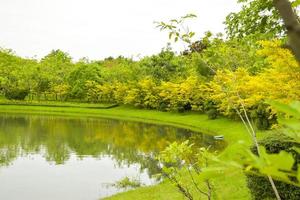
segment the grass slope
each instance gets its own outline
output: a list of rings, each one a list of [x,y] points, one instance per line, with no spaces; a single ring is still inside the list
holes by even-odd
[[[235,142],[242,139],[247,141],[251,141],[245,129],[241,123],[224,118],[220,118],[215,120],[209,120],[206,115],[192,112],[188,113],[161,112],[153,110],[143,110],[126,106],[120,106],[107,109],[101,109],[90,107],[82,107],[78,106],[74,107],[66,106],[55,106],[33,105],[26,104],[26,106],[22,105],[7,104],[5,105],[0,105],[0,112],[5,113],[30,113],[48,115],[53,115],[93,117],[112,118],[125,120],[145,122],[147,123],[164,124],[185,128],[211,135],[224,135],[226,141],[229,143]]]
[[[178,192],[178,190],[172,184],[166,181],[157,185],[147,187],[143,187],[114,195],[104,199],[107,200],[186,200],[182,194]],[[214,199],[223,200],[247,200],[251,199],[250,194],[246,185],[245,175],[241,174],[236,174],[236,175],[217,180],[212,182],[215,192]],[[207,200],[206,196],[199,196],[200,197],[196,199]]]

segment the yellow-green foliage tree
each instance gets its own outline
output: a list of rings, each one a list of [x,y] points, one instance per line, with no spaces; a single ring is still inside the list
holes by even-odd
[[[113,103],[115,102],[113,90],[114,90],[114,86],[112,84],[108,83],[104,83],[102,84],[96,85],[96,88],[99,96],[98,97],[99,101],[102,102],[109,103],[109,102]]]
[[[260,81],[260,77],[256,76],[251,76],[247,70],[243,68],[238,68],[235,72],[227,70],[218,71],[214,78],[210,83],[210,91],[211,89],[210,97],[213,101],[217,103],[219,110],[225,115],[231,115],[238,110],[245,108],[246,110],[251,108],[260,102],[264,99],[263,92],[264,89]]]
[[[300,99],[300,87],[299,83],[300,77],[300,67],[290,51],[288,49],[282,48],[282,42],[278,40],[271,41],[261,41],[262,48],[256,52],[258,56],[264,56],[267,67],[260,73],[256,75],[251,75],[245,68],[239,68],[235,71],[224,70],[218,71],[212,82],[210,82],[211,90],[211,98],[218,103],[219,109],[223,111],[225,114],[229,114],[231,110],[238,109],[243,105],[247,110],[260,102],[267,99],[272,99],[287,102]]]
[[[270,99],[286,103],[291,101],[300,99],[300,88],[299,84],[300,76],[300,67],[290,51],[287,49],[282,47],[282,42],[278,40],[274,40],[270,41],[260,41],[261,48],[257,52],[258,60],[263,58],[265,67],[260,73],[253,75],[246,69],[239,67],[236,71],[226,70],[219,70],[210,83],[210,99],[216,103],[219,110],[226,116],[236,116],[238,111],[245,109],[248,113],[252,113],[254,118],[262,115],[266,118],[273,119],[274,115],[270,113],[270,108],[264,104],[264,101]],[[269,123],[266,127],[270,127]]]
[[[99,93],[98,95],[97,85],[99,85],[94,81],[86,81],[85,85],[86,91],[87,101],[94,102],[98,102],[99,98],[98,100]]]
[[[201,111],[203,110],[205,86],[198,76],[191,76],[184,80],[178,83],[168,82],[163,82],[159,87],[160,107],[160,109],[165,110],[172,110],[181,111],[192,110]]]
[[[158,92],[155,81],[149,77],[145,77],[147,78],[139,80],[137,83],[130,84],[130,89],[124,99],[124,103],[127,104],[133,105],[139,107],[154,109],[158,107],[158,98],[157,94]]]
[[[260,42],[262,49],[258,51],[258,55],[263,56],[269,65],[269,66],[260,76],[260,83],[263,85],[265,98],[278,100],[283,102],[288,103],[294,100],[300,100],[300,86],[299,82],[300,78],[300,68],[298,63],[290,50],[282,47],[282,42],[278,40],[274,40],[272,41],[264,41]]]
[[[64,83],[52,86],[52,93],[55,97],[55,100],[61,100],[61,101],[66,99],[67,97],[67,95],[70,89],[70,86],[67,84],[62,84]]]
[[[99,84],[94,81],[86,81],[85,88],[86,86],[87,94],[87,100],[93,102],[98,102],[113,103],[115,102],[114,93],[114,85],[109,83],[107,83]]]
[[[129,90],[130,90],[130,85],[129,87],[127,83],[115,82],[114,81],[113,86],[114,86],[113,95],[116,102],[116,103],[123,104],[124,104],[125,97],[126,97]]]

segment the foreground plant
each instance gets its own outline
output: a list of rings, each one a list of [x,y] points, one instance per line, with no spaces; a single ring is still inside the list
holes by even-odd
[[[278,111],[278,117],[281,128],[276,130],[280,132],[279,136],[273,133],[273,138],[280,140],[280,144],[284,142],[281,135],[287,135],[283,137],[290,139],[285,139],[289,144],[283,149],[277,147],[279,144],[273,144],[271,140],[269,145],[264,145],[257,140],[253,127],[249,126],[250,122],[247,116],[239,112],[248,130],[252,136],[254,141],[254,146],[250,150],[248,144],[242,141],[230,146],[220,154],[210,153],[204,148],[196,149],[187,141],[180,144],[176,143],[172,144],[162,152],[159,158],[161,163],[163,163],[162,171],[164,176],[168,178],[179,190],[187,199],[193,199],[205,195],[208,199],[212,199],[213,189],[211,182],[220,178],[224,178],[237,173],[244,173],[260,177],[267,177],[271,184],[277,199],[285,199],[288,195],[285,190],[278,190],[275,183],[286,183],[296,187],[300,187],[300,171],[297,166],[299,165],[298,160],[300,152],[300,102],[295,102],[289,105],[276,102],[268,101],[269,104]],[[293,195],[293,199],[297,199],[300,196],[295,188],[296,193]]]
[[[180,144],[174,142],[168,147],[160,154],[159,159],[162,164],[162,175],[172,182],[177,188],[186,198],[190,200],[194,199],[199,196],[205,196],[208,200],[212,199],[213,187],[208,177],[202,175],[202,169],[208,167],[208,162],[207,155],[210,154],[207,149],[203,148],[197,149],[198,150],[193,149],[193,144],[189,144],[189,141],[186,141]],[[185,175],[188,174],[188,176]]]

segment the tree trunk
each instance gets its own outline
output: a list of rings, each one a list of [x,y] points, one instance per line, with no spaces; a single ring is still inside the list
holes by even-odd
[[[279,12],[283,20],[285,27],[286,27],[289,41],[289,44],[298,62],[300,62],[300,24],[298,18],[298,17],[294,11],[291,4],[288,0],[273,0],[273,3],[275,7]]]

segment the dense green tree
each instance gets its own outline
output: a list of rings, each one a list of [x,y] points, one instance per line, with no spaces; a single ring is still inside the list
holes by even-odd
[[[94,62],[92,63],[82,60],[77,63],[76,63],[74,68],[70,73],[67,79],[68,83],[70,86],[70,91],[69,96],[72,98],[84,100],[86,96],[86,94],[85,85],[87,81],[93,81],[96,83],[101,83],[103,79],[101,74],[102,66]]]
[[[159,81],[168,81],[172,79],[176,78],[176,76],[184,76],[185,74],[185,67],[186,67],[183,59],[175,55],[175,53],[168,48],[167,49],[163,49],[158,55],[154,55],[150,57],[147,57],[141,60],[140,63],[141,67],[145,69],[148,75]]]
[[[230,38],[242,38],[248,35],[255,34],[264,34],[270,37],[278,36],[282,35],[285,31],[281,18],[278,12],[273,5],[273,0],[238,0],[238,3],[240,3],[242,8],[239,12],[234,13],[230,13],[226,18],[225,22],[227,35]]]
[[[66,83],[67,79],[67,77],[72,69],[73,65],[71,57],[66,53],[60,50],[53,50],[47,55],[43,58],[42,58],[40,63],[39,64],[36,69],[36,75],[35,77],[36,81],[36,85],[35,92],[36,92],[38,96],[46,92],[51,93],[52,89],[55,87],[64,83]]]
[[[23,99],[27,96],[34,86],[34,69],[37,65],[37,61],[32,59],[24,59],[17,56],[10,50],[0,49],[0,88],[1,92],[5,94],[8,98],[13,99]]]

